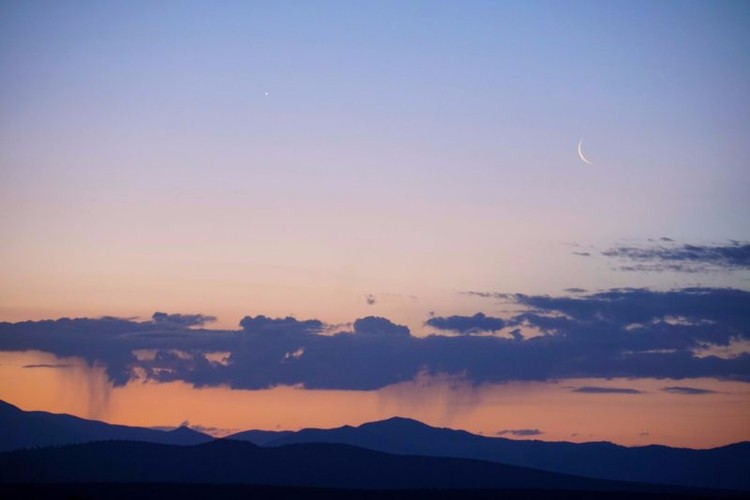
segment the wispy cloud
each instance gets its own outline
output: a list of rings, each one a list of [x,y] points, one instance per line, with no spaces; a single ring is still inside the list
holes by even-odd
[[[464,295],[481,298],[507,299],[512,297],[512,294],[497,292],[470,291],[465,291],[460,294]]]
[[[597,386],[584,386],[573,389],[572,392],[592,394],[642,394],[642,391],[630,388],[601,387]]]
[[[602,255],[631,263],[619,266],[619,270],[630,271],[654,271],[701,272],[724,270],[745,270],[750,269],[750,243],[735,241],[731,241],[722,245],[705,245],[677,244],[669,238],[661,238],[657,245],[633,246],[619,246],[603,251]]]
[[[152,316],[152,320],[154,323],[164,327],[174,327],[178,328],[183,327],[199,327],[212,322],[216,321],[216,317],[200,314],[170,314],[162,312],[155,312]]]
[[[69,364],[53,364],[41,363],[39,364],[31,364],[23,365],[23,368],[31,369],[40,368],[48,368],[52,369],[65,368],[69,368],[73,366]]]
[[[715,394],[718,392],[711,390],[691,387],[681,386],[671,386],[669,387],[663,387],[662,391],[676,394],[691,395],[698,395]]]
[[[518,437],[522,437],[537,436],[544,433],[538,429],[505,429],[500,431],[495,434],[498,436],[510,435]]]

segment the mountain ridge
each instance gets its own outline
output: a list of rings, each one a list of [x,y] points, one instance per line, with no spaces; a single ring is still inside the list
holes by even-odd
[[[436,428],[412,419],[396,417],[380,421],[366,423],[356,427],[344,426],[332,429],[304,429],[265,440],[264,446],[281,446],[293,443],[308,443],[323,442],[347,444],[394,454],[468,458],[516,465],[554,472],[621,481],[647,482],[657,484],[677,484],[694,487],[723,487],[750,490],[750,481],[741,464],[750,462],[750,442],[742,442],[704,450],[653,445],[638,447],[627,447],[608,442],[575,443],[534,440],[515,440],[499,437],[487,437],[448,428]],[[238,439],[235,435],[225,439]]]
[[[67,414],[58,414],[40,411],[26,411],[0,399],[0,452],[31,447],[39,447],[106,440],[114,440],[119,439],[180,445],[187,445],[213,441],[213,437],[192,429],[179,430],[183,427],[168,431],[106,423],[101,421],[86,419]]]
[[[402,417],[393,417],[385,420],[331,429],[303,429],[299,431],[272,431],[250,430],[228,436],[220,441],[245,441],[268,448],[277,448],[285,445],[318,443],[347,445],[394,455],[470,459],[529,468],[544,471],[607,480],[659,484],[670,484],[701,488],[722,488],[750,491],[750,477],[746,474],[744,465],[750,462],[750,442],[741,442],[705,450],[674,448],[658,445],[630,448],[606,442],[576,443],[533,440],[515,440],[499,437],[486,437],[459,430],[432,427],[416,420]],[[67,415],[22,410],[0,400],[0,451],[100,441],[126,440],[187,446],[215,441],[212,437],[186,427],[166,431],[114,425]]]

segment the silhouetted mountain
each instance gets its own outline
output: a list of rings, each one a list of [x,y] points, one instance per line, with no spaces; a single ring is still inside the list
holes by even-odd
[[[83,419],[75,416],[37,411],[27,412],[0,400],[0,451],[11,450],[30,447],[37,447],[108,440],[123,440],[182,445],[198,444],[214,440],[211,436],[183,427],[170,431],[166,431],[109,424],[97,421]]]
[[[181,426],[170,431],[166,431],[167,436],[167,440],[163,441],[145,440],[138,440],[140,441],[160,443],[165,444],[188,445],[202,444],[214,440],[212,436],[208,435],[190,428],[182,424]]]
[[[750,443],[745,442],[708,450],[679,449],[660,446],[651,446],[630,448],[607,443],[574,443],[515,440],[485,437],[458,430],[434,428],[414,420],[397,417],[356,427],[346,426],[334,429],[305,429],[297,432],[285,431],[248,431],[230,436],[230,440],[245,440],[266,446],[275,447],[296,443],[321,443],[344,444],[393,454],[468,458],[580,476],[621,481],[679,485],[691,487],[750,490],[750,476],[746,472],[746,464],[750,462]],[[184,427],[169,432],[110,424],[46,412],[26,412],[0,400],[0,451],[24,448],[112,440],[137,441],[155,443],[189,445],[213,441],[212,437]]]
[[[578,477],[495,463],[468,459],[393,455],[346,445],[328,444],[299,444],[265,448],[245,442],[229,440],[218,440],[192,447],[122,441],[100,442],[0,453],[0,483],[97,482],[178,482],[224,484],[246,484],[365,489],[461,488],[466,489],[526,489],[667,492],[685,490],[662,486],[642,485]]]
[[[307,429],[281,436],[267,442],[265,446],[278,446],[293,443],[341,443],[396,454],[470,458],[582,476],[624,481],[672,484],[695,487],[750,490],[750,476],[747,472],[747,465],[750,461],[750,441],[708,450],[678,449],[661,446],[626,447],[604,442],[582,443],[551,442],[484,437],[458,430],[434,428],[414,420],[397,417],[356,427],[346,426],[329,430]]]

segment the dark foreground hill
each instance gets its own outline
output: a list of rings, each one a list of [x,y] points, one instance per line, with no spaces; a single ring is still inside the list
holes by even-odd
[[[56,483],[52,484],[0,484],[0,497],[6,500],[50,500],[64,499],[87,500],[206,500],[243,500],[252,499],[275,500],[307,499],[338,500],[494,500],[600,500],[604,497],[608,500],[704,500],[710,498],[739,498],[739,496],[719,494],[715,496],[705,493],[675,493],[611,492],[563,490],[463,490],[448,489],[444,490],[427,489],[405,490],[350,490],[342,489],[241,485],[157,483]]]
[[[691,487],[750,490],[750,475],[747,468],[750,463],[750,442],[745,442],[707,450],[684,449],[661,446],[626,447],[604,442],[580,443],[552,442],[485,437],[458,430],[434,428],[411,419],[394,418],[355,427],[347,426],[334,429],[306,429],[292,433],[284,432],[272,437],[268,432],[262,435],[264,446],[278,446],[294,443],[341,443],[396,454],[471,458],[575,475],[623,481],[681,485]],[[251,432],[233,435],[228,438],[252,440],[256,435]]]
[[[591,479],[469,459],[393,455],[344,445],[326,444],[298,444],[266,449],[243,441],[218,440],[196,446],[179,446],[120,441],[91,443],[2,453],[0,457],[0,483],[58,483],[67,482],[88,483],[92,482],[242,484],[357,489],[513,489],[631,492],[686,492],[682,489]]]
[[[0,451],[25,448],[109,440],[125,440],[180,445],[191,445],[213,441],[212,437],[185,427],[181,427],[172,431],[163,431],[152,429],[109,424],[98,421],[83,419],[75,416],[37,411],[24,411],[8,403],[0,401]]]

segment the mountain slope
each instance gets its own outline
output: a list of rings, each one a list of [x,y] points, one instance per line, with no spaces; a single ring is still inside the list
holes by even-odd
[[[250,443],[230,440],[217,440],[212,442],[193,446],[180,446],[133,442],[101,442],[10,452],[0,454],[0,483],[91,482],[179,482],[225,484],[252,484],[370,489],[453,488],[478,489],[526,489],[624,491],[681,491],[666,487],[656,487],[584,478],[488,462],[465,459],[393,455],[344,445],[324,444],[301,444],[270,448],[259,447]]]
[[[396,454],[459,457],[491,461],[569,474],[623,481],[646,482],[660,484],[676,484],[693,487],[720,488],[750,490],[750,476],[746,471],[746,464],[750,462],[750,443],[746,442],[708,450],[677,449],[663,446],[625,447],[607,443],[575,443],[514,440],[479,436],[463,431],[434,428],[411,419],[394,418],[355,427],[346,426],[334,429],[306,429],[279,437],[266,443],[267,446],[279,446],[292,443],[341,443]]]
[[[166,431],[109,424],[97,421],[83,419],[75,416],[35,411],[27,412],[0,400],[0,451],[24,448],[108,440],[126,440],[181,445],[199,444],[213,440],[211,436],[182,427],[172,431]]]

